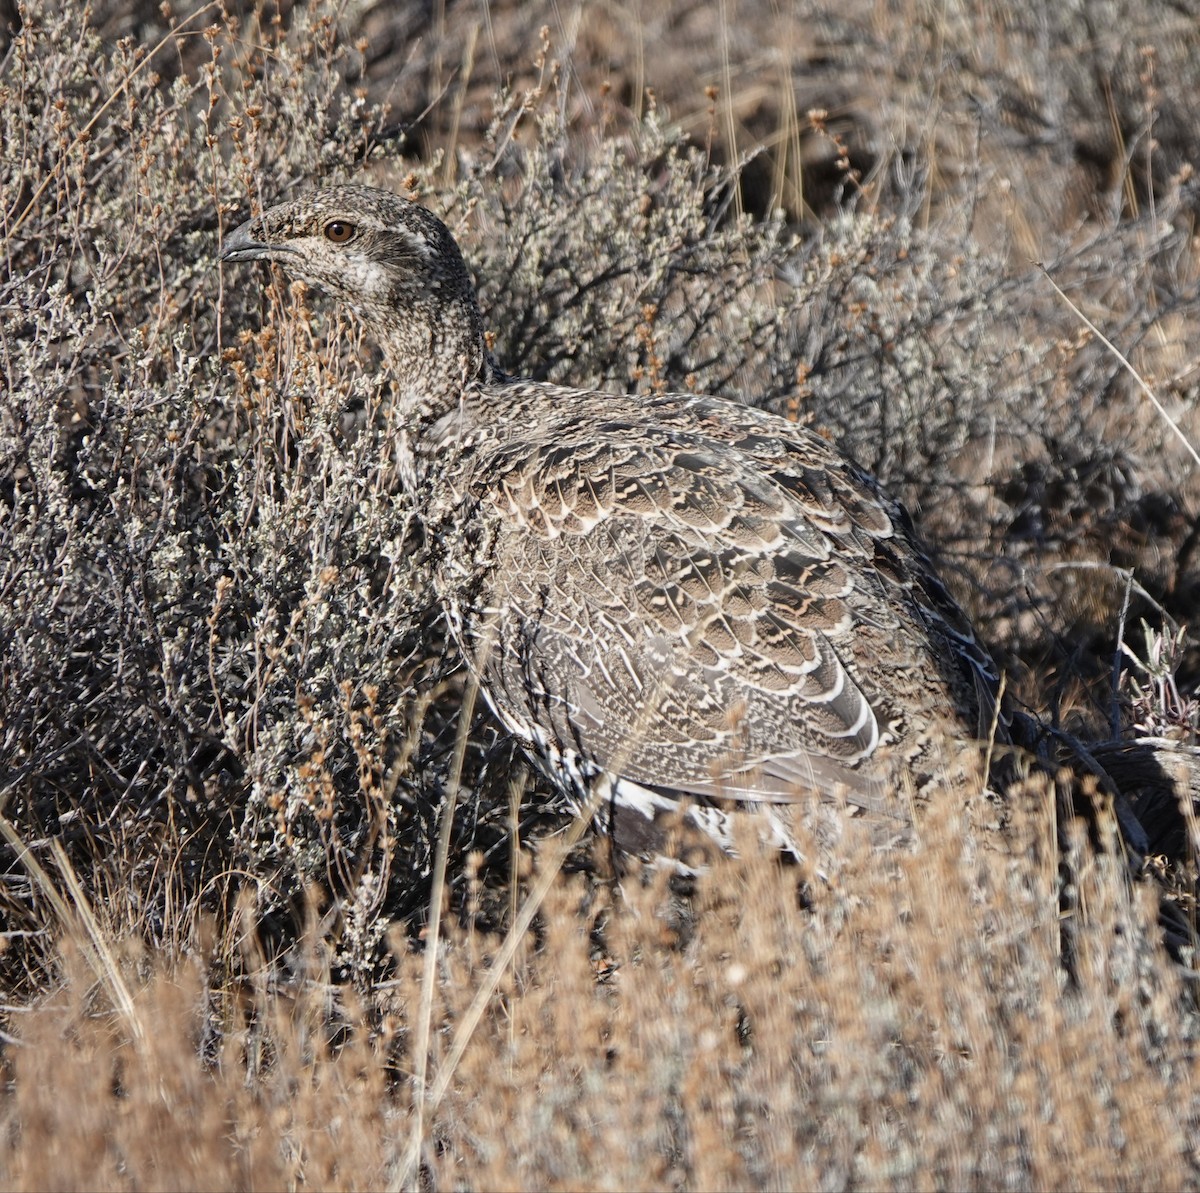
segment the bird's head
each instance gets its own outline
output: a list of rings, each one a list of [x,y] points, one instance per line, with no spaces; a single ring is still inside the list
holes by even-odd
[[[264,260],[277,263],[285,272],[334,296],[361,314],[387,351],[402,378],[460,385],[480,373],[485,360],[482,323],[470,277],[455,240],[446,226],[429,211],[388,191],[362,186],[339,186],[315,190],[269,209],[238,226],[223,242],[219,258],[225,262]]]

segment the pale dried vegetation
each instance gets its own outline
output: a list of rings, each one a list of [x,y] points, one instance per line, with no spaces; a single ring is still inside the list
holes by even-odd
[[[1200,20],[1185,4],[1082,0],[1057,7],[928,3],[581,5],[563,2],[163,5],[2,3],[0,210],[0,832],[0,1185],[16,1188],[1140,1187],[1200,1185],[1193,932],[1196,824],[1191,801],[1121,764],[1135,739],[1196,747],[1199,470],[1137,381],[1052,287],[1036,261],[1124,355],[1193,445],[1200,436],[1193,346],[1200,341],[1195,120]],[[645,389],[692,387],[747,399],[817,425],[901,493],[1024,705],[1097,745],[1137,802],[1153,853],[1136,875],[1103,824],[1067,823],[1036,779],[1015,790],[1003,833],[955,814],[925,820],[914,852],[881,860],[847,840],[824,878],[763,855],[753,840],[689,886],[630,861],[618,877],[604,842],[580,837],[481,709],[471,713],[426,586],[420,536],[395,470],[386,378],[361,330],[311,296],[214,267],[219,238],[250,208],[312,182],[348,176],[408,190],[449,220],[473,265],[503,363],[536,377]],[[444,891],[433,866],[447,792],[456,792]]]

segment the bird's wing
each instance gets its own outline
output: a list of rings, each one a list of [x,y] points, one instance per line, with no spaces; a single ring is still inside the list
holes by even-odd
[[[899,508],[882,497],[869,479],[819,438],[778,419],[712,400],[674,399],[610,418],[509,440],[477,472],[476,491],[496,526],[492,567],[474,618],[493,625],[487,664],[489,696],[508,723],[554,759],[570,756],[649,788],[746,800],[784,801],[814,791],[880,810],[889,802],[894,773],[924,749],[924,722],[941,713],[961,725],[979,715],[976,685],[988,688],[962,643],[974,639],[913,541]]]

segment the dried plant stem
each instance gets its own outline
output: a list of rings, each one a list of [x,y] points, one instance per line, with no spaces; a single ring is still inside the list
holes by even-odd
[[[1042,262],[1035,263],[1067,306],[1081,321],[1109,350],[1133,378],[1152,404],[1160,416],[1191,456],[1195,463],[1200,467],[1200,455],[1151,389],[1130,362],[1102,332],[1083,313],[1058,285]]]
[[[161,49],[173,38],[178,36],[183,28],[207,12],[218,7],[218,0],[210,1],[174,25],[145,56],[122,82],[99,107],[65,152],[59,158],[52,169],[45,175],[22,210],[6,233],[7,238],[14,237],[34,210],[46,189],[78,147],[88,141],[94,130],[110,107],[123,95],[136,77],[150,64]]]
[[[135,1045],[142,1048],[146,1040],[146,1033],[138,1015],[131,995],[109,946],[109,937],[101,928],[91,908],[90,901],[58,839],[51,840],[50,847],[60,873],[70,892],[74,906],[68,904],[42,865],[21,839],[8,818],[0,814],[0,831],[43,895],[54,909],[64,932],[78,944],[89,967],[100,984],[107,990],[113,1006],[128,1026]]]
[[[427,1098],[429,1116],[436,1113],[485,1010],[566,860],[590,825],[600,807],[611,798],[612,787],[646,726],[651,720],[670,683],[670,673],[664,673],[650,692],[622,753],[611,761],[612,769],[596,779],[585,803],[559,844],[547,866],[539,875],[461,1021]],[[417,1165],[421,1139],[414,1128],[405,1156],[392,1184],[393,1190],[415,1188],[418,1175]],[[424,1072],[422,1066],[421,1091],[424,1087]]]
[[[425,947],[420,1006],[418,1010],[414,1048],[413,1117],[403,1168],[402,1186],[410,1187],[408,1175],[418,1173],[417,1163],[424,1132],[428,1054],[438,959],[438,951],[447,866],[455,812],[470,728],[479,689],[478,674],[473,672],[468,679],[461,710],[445,802],[441,812],[441,822],[434,862],[430,900],[430,917],[425,936]]]

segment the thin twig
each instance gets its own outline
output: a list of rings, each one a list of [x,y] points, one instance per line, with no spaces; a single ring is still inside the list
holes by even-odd
[[[1119,690],[1122,665],[1121,648],[1124,644],[1126,624],[1134,583],[1132,569],[1126,573],[1126,581],[1118,623],[1117,646],[1114,650],[1112,667],[1110,699],[1110,731],[1114,739],[1120,737],[1120,707]]]
[[[1152,606],[1174,632],[1179,629],[1179,623],[1134,577],[1133,570],[1120,567],[1103,560],[1065,560],[1045,566],[1046,573],[1074,570],[1106,572],[1118,577],[1142,599]]]

